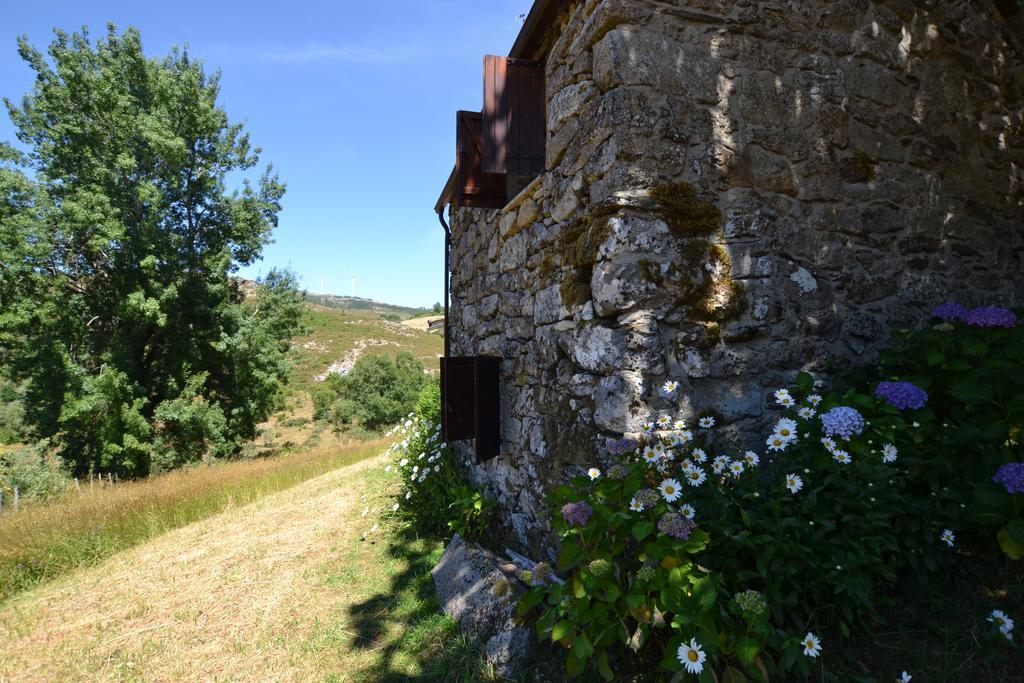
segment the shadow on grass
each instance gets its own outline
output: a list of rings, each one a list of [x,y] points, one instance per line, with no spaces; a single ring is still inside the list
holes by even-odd
[[[435,539],[417,537],[410,529],[396,529],[385,537],[387,561],[399,569],[390,578],[387,588],[367,599],[349,607],[350,629],[354,632],[350,645],[353,649],[371,650],[376,652],[370,665],[359,672],[359,680],[392,682],[409,680],[470,682],[493,679],[476,641],[460,632],[458,625],[439,609],[430,572],[443,551],[443,543]]]

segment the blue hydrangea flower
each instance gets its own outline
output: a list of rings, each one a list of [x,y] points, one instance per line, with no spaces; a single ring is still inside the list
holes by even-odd
[[[984,327],[995,327],[1012,328],[1016,323],[1016,317],[1014,313],[1008,309],[997,307],[984,307],[973,309],[967,313],[964,319],[969,325]]]
[[[1024,493],[1024,462],[1015,462],[1001,465],[993,477],[994,482],[1003,484],[1009,493]]]
[[[956,320],[963,321],[968,313],[968,309],[960,304],[952,301],[948,301],[935,307],[931,313],[932,317],[939,318],[947,322]]]
[[[899,409],[919,409],[925,406],[928,399],[928,393],[911,382],[904,381],[890,382],[879,382],[875,392],[876,397]]]
[[[853,436],[858,435],[863,431],[865,424],[864,419],[858,411],[850,407],[844,406],[838,406],[822,414],[821,418],[825,433],[829,436],[838,436],[847,440]]]

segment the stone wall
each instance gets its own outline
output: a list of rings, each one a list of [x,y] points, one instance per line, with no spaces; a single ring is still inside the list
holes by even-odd
[[[1001,21],[988,2],[805,0],[800,2],[593,0],[573,4],[548,59],[548,171],[502,211],[457,210],[452,217],[453,238],[451,334],[454,354],[502,356],[503,454],[472,472],[497,495],[514,539],[538,554],[547,543],[545,496],[550,485],[601,459],[607,440],[637,429],[647,415],[681,410],[685,417],[714,413],[723,425],[721,447],[760,443],[770,392],[802,369],[825,369],[830,361],[863,362],[885,341],[890,328],[921,323],[932,305],[952,297],[968,304],[1020,305],[1024,296],[1024,171],[1024,58],[1003,37]],[[658,389],[667,378],[681,381],[682,406],[671,405]]]

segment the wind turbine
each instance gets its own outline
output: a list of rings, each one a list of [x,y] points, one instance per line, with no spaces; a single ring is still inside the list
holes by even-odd
[[[353,271],[350,271],[351,283],[351,294],[352,298],[356,298],[356,276]]]

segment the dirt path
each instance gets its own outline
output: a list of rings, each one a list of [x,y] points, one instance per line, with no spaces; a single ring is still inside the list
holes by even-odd
[[[360,537],[369,532],[387,499],[382,491],[381,456],[334,471],[275,495],[166,534],[146,544],[15,598],[0,610],[0,680],[176,680],[354,680],[373,652],[346,647],[352,634],[346,632],[347,606],[378,590],[382,578],[396,570],[381,564],[379,551]]]

